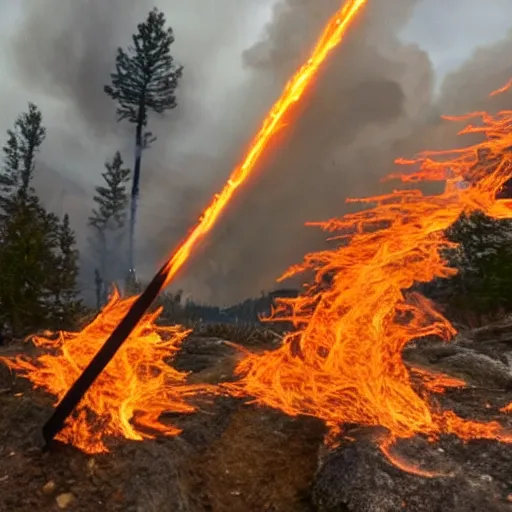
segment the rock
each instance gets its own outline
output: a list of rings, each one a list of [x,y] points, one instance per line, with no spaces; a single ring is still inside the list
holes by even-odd
[[[56,488],[57,487],[55,482],[53,480],[49,480],[42,488],[42,490],[43,494],[47,495],[51,495],[55,492]]]
[[[403,471],[391,464],[372,442],[365,440],[343,445],[326,455],[317,473],[313,487],[313,500],[319,512],[397,512],[401,510],[409,512],[430,512],[434,510],[440,512],[498,512],[510,510],[510,505],[507,501],[507,485],[509,466],[494,470],[504,472],[499,483],[482,471],[490,470],[473,453],[477,451],[472,447],[463,448],[462,442],[453,438],[448,438],[445,443],[451,443],[453,451],[457,450],[461,461],[448,460],[435,446],[411,440],[405,458],[409,462],[421,462],[421,468],[447,475],[429,478],[414,475]],[[502,449],[497,442],[496,449]],[[414,461],[408,458],[415,456]],[[482,470],[479,474],[479,464]]]
[[[231,359],[237,351],[232,347],[226,344],[222,339],[211,337],[189,337],[184,342],[180,351],[173,360],[173,365],[177,370],[197,373],[216,366],[220,360]]]
[[[453,376],[460,377],[469,382],[476,385],[507,389],[512,389],[512,372],[509,367],[502,362],[492,358],[484,354],[477,353],[471,350],[462,350],[454,355],[445,359],[439,366]]]
[[[405,349],[403,353],[404,358],[408,363],[417,364],[423,368],[441,372],[464,380],[470,385],[512,390],[512,370],[509,364],[499,359],[500,351],[493,357],[475,345],[471,346],[465,346],[455,343],[444,345],[434,343],[430,345],[420,345]]]
[[[63,510],[69,507],[75,500],[75,496],[71,493],[62,493],[56,497],[56,502],[58,507]]]

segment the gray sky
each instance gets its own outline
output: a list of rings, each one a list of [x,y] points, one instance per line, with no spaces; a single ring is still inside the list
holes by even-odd
[[[60,0],[1,0],[0,5],[0,113],[0,132],[4,132],[30,99],[41,107],[49,134],[41,157],[46,173],[39,186],[48,205],[58,211],[69,210],[85,256],[86,220],[91,204],[91,187],[98,183],[105,159],[119,149],[131,165],[132,135],[115,123],[114,106],[101,91],[114,61],[116,46],[128,44],[134,28],[154,4],[163,10],[177,37],[172,54],[186,68],[178,93],[179,107],[164,119],[151,121],[151,127],[160,138],[143,163],[138,269],[148,277],[158,263],[188,229],[209,197],[221,186],[289,74],[310,48],[326,16],[340,3],[336,0],[279,0],[289,8],[281,17],[272,10],[275,0],[87,0],[65,3]],[[369,0],[369,13],[357,30],[370,35],[358,37],[330,63],[332,81],[348,91],[360,89],[359,82],[366,84],[372,66],[379,64],[381,77],[371,75],[371,84],[380,81],[398,84],[404,98],[395,95],[400,115],[410,123],[434,101],[428,97],[431,84],[438,87],[443,77],[460,69],[479,47],[489,46],[506,36],[512,25],[512,1],[500,0]],[[222,228],[200,254],[201,265],[193,266],[182,282],[186,290],[205,300],[228,302],[270,288],[275,277],[313,244],[300,242],[302,230],[289,234],[298,243],[281,243],[282,233],[266,229],[271,209],[266,201],[296,201],[307,195],[310,184],[299,182],[292,193],[279,184],[269,185],[247,200],[247,219],[257,219],[252,229],[241,226],[242,212],[227,216]],[[361,133],[366,133],[379,116],[390,121],[386,144],[396,147],[402,134],[411,132],[404,120],[398,122],[392,110],[378,114],[379,103],[370,118],[359,108],[352,114],[341,105],[333,115],[321,104],[330,96],[329,84],[320,83],[310,100],[312,107],[297,122],[297,133],[302,133],[301,123],[330,122],[336,128],[346,115],[362,115]],[[356,139],[346,143],[329,141],[329,164],[347,170]],[[337,201],[332,198],[320,207],[311,204],[308,215],[338,215]],[[346,171],[341,183],[349,196],[361,192],[362,178],[349,178]],[[283,157],[278,151],[277,160],[268,162],[261,171],[271,177],[279,175]],[[250,260],[256,247],[266,246],[273,241],[269,256],[274,264],[259,255],[255,261]],[[291,225],[301,228],[303,219],[290,211],[290,222],[281,229],[287,233]],[[245,239],[245,232],[267,231],[269,239]],[[308,134],[312,153],[324,151],[325,139],[317,148]],[[410,8],[414,10],[405,27],[399,18]],[[245,283],[232,293],[226,281]],[[394,153],[390,151],[383,156],[390,166]],[[358,64],[367,62],[367,70],[357,70]],[[333,102],[340,96],[332,86]],[[284,143],[283,147],[293,155],[294,149]],[[414,43],[420,48],[408,47],[401,43]],[[355,58],[360,51],[367,60]],[[244,280],[249,271],[255,278]]]
[[[225,119],[225,111],[231,99],[230,91],[243,86],[244,74],[241,58],[242,52],[257,41],[271,16],[271,7],[277,0],[157,0],[152,2],[164,10],[176,33],[176,58],[201,78],[201,87],[197,90],[194,98],[202,107],[202,121],[181,129],[175,135],[180,148],[186,149],[199,143],[203,149],[213,152],[219,147],[212,136],[221,122],[223,130],[229,130],[229,118]],[[427,51],[440,80],[448,72],[454,69],[467,59],[477,47],[489,44],[504,36],[512,25],[512,3],[508,0],[489,0],[484,3],[479,0],[421,0],[409,22],[401,34],[404,40],[414,42]],[[12,119],[26,104],[29,99],[44,105],[45,112],[60,111],[59,101],[44,94],[34,94],[30,86],[14,73],[8,73],[17,66],[11,57],[9,36],[16,32],[22,19],[26,4],[33,4],[33,0],[3,0],[0,5],[0,69],[3,69],[0,129],[4,129],[11,125]],[[224,14],[237,3],[242,3],[246,5],[240,16],[226,25]],[[79,174],[83,179],[96,182],[101,168],[97,173],[86,171],[82,165],[76,165],[68,172]],[[216,44],[219,26],[223,35],[221,44]],[[46,121],[51,129],[52,122],[47,114]],[[40,0],[41,7],[48,4],[48,0]],[[196,50],[189,53],[186,48],[191,46]],[[55,123],[63,123],[59,115]],[[133,25],[139,19],[133,15]],[[140,12],[146,12],[143,6]],[[203,31],[205,25],[210,28]]]
[[[484,2],[476,0],[422,0],[402,35],[407,40],[416,42],[423,48],[427,50],[437,72],[441,76],[452,70],[468,59],[477,47],[489,45],[503,37],[512,27],[512,3],[508,0],[488,0]]]

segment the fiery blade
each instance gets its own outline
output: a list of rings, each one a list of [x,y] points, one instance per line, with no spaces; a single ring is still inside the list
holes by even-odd
[[[166,277],[165,285],[169,284],[188,259],[196,245],[212,228],[231,199],[236,190],[246,182],[261,156],[276,133],[282,125],[285,118],[293,105],[298,102],[312,82],[320,67],[328,55],[343,39],[348,29],[366,4],[368,0],[349,0],[342,3],[342,7],[330,18],[313,51],[308,59],[297,71],[285,87],[283,92],[266,117],[261,128],[251,143],[249,148],[240,165],[235,168],[224,187],[204,212],[199,222],[173,254],[165,266]]]
[[[316,278],[301,297],[283,300],[271,319],[292,322],[298,330],[286,336],[281,348],[275,351],[248,355],[236,368],[241,381],[227,385],[232,393],[253,396],[256,402],[280,409],[290,415],[304,414],[319,417],[336,431],[345,423],[386,427],[391,439],[408,438],[421,433],[432,439],[442,433],[454,434],[464,439],[483,438],[512,442],[512,435],[497,422],[486,423],[462,419],[450,411],[434,410],[426,396],[419,396],[411,385],[411,376],[402,359],[402,350],[410,341],[426,336],[436,336],[448,341],[456,331],[427,299],[411,290],[412,285],[451,276],[456,273],[442,257],[443,250],[454,246],[445,239],[444,232],[464,213],[480,210],[495,218],[512,218],[511,201],[496,198],[512,174],[512,111],[503,111],[494,116],[484,113],[472,114],[473,122],[460,133],[480,133],[481,142],[459,150],[421,153],[416,160],[400,161],[414,166],[414,171],[402,176],[403,188],[386,195],[359,200],[367,209],[325,222],[312,224],[337,235],[338,248],[308,254],[302,264],[294,266],[283,275],[282,279],[304,272],[313,272]],[[425,195],[419,190],[407,190],[406,183],[445,180],[445,191],[437,195]],[[389,443],[381,442],[381,448],[389,455]],[[471,185],[463,189],[458,185],[463,179]],[[445,380],[444,385],[463,384]]]
[[[74,421],[70,422],[57,438],[63,442],[72,444],[87,453],[99,453],[107,451],[104,438],[119,437],[136,440],[153,437],[156,432],[166,435],[177,435],[180,429],[159,422],[160,415],[167,411],[190,413],[195,409],[185,401],[194,389],[185,384],[186,374],[173,369],[167,362],[176,352],[189,332],[178,326],[166,327],[155,326],[160,310],[145,316],[81,402],[75,413]],[[47,391],[59,401],[83,370],[106,337],[131,306],[135,298],[122,299],[116,291],[100,314],[85,329],[78,333],[66,332],[60,333],[58,340],[51,337],[35,336],[33,342],[46,353],[34,360],[20,356],[13,359],[0,359],[19,374],[29,379],[34,385]]]

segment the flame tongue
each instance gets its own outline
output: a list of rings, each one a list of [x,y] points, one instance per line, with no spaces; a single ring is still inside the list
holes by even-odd
[[[251,395],[260,403],[278,408],[291,415],[306,414],[323,418],[329,425],[338,426],[348,423],[385,427],[394,438],[405,438],[420,433],[433,437],[443,432],[457,435],[463,438],[498,438],[504,442],[512,439],[497,422],[485,423],[461,419],[451,412],[433,412],[428,403],[414,391],[401,355],[403,348],[414,339],[433,334],[448,341],[456,331],[428,300],[417,294],[403,292],[418,282],[427,282],[437,277],[449,277],[455,273],[441,257],[442,250],[450,246],[442,233],[463,213],[480,209],[492,217],[505,218],[512,216],[506,201],[496,200],[496,194],[511,175],[511,152],[506,150],[512,143],[512,112],[502,112],[495,116],[482,113],[467,117],[479,119],[476,126],[468,126],[462,133],[480,133],[485,137],[481,143],[452,152],[425,153],[413,162],[419,170],[401,177],[403,182],[431,181],[445,178],[447,169],[451,170],[444,193],[427,197],[418,190],[400,190],[388,195],[361,200],[370,208],[341,218],[315,224],[327,231],[337,233],[350,242],[332,250],[308,254],[302,264],[294,266],[284,274],[283,279],[305,271],[316,272],[315,282],[304,296],[285,300],[274,314],[273,320],[292,321],[300,331],[287,336],[280,350],[247,357],[237,368],[241,381],[232,386],[233,391]],[[469,180],[470,186],[462,190],[456,185],[462,180]]]

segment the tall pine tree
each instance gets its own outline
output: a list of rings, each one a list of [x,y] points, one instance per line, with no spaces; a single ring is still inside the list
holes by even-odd
[[[119,258],[120,254],[116,253],[122,242],[129,198],[127,188],[131,173],[130,169],[125,168],[121,155],[118,150],[110,162],[105,163],[106,170],[102,175],[105,185],[96,187],[96,194],[94,198],[96,205],[89,219],[89,225],[95,229],[95,248],[99,261],[99,267],[95,271],[95,281],[97,289],[97,308],[105,301],[108,290],[106,286],[111,276],[109,266],[110,261],[115,257]]]
[[[155,139],[150,132],[143,133],[143,129],[147,126],[149,111],[161,114],[177,106],[175,93],[183,68],[175,64],[169,49],[174,41],[173,29],[166,27],[165,15],[154,8],[148,15],[145,21],[139,24],[137,33],[132,36],[133,44],[125,50],[119,47],[116,59],[116,71],[111,74],[112,84],[105,86],[104,91],[118,103],[117,112],[119,121],[126,120],[135,125],[135,158],[131,198],[129,237],[129,275],[134,275],[134,238],[139,190],[142,151]]]
[[[7,131],[8,138],[3,148],[4,158],[3,172],[0,176],[0,218],[4,221],[8,219],[10,215],[18,211],[21,206],[35,206],[38,202],[31,184],[35,167],[35,158],[46,135],[46,130],[42,123],[42,115],[36,105],[29,103],[28,112],[19,115],[14,124],[14,128]]]

